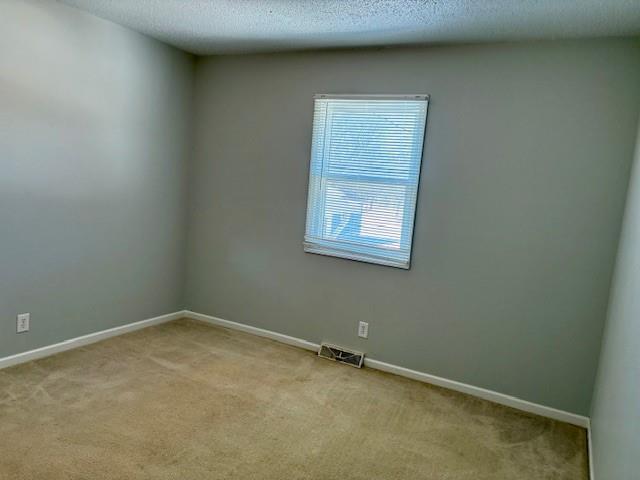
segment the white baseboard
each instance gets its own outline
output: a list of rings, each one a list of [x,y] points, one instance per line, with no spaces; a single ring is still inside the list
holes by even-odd
[[[364,365],[370,368],[380,370],[464,393],[523,411],[564,422],[585,428],[589,428],[589,418],[584,416],[534,403],[508,395],[418,371],[383,362],[365,356]],[[237,330],[278,341],[290,345],[313,351],[319,350],[319,344],[305,340],[271,331],[191,311],[185,311],[184,316],[215,325]]]
[[[144,328],[178,319],[187,316],[185,311],[180,311],[124,325],[66,340],[62,342],[2,358],[0,358],[0,369],[38,359],[93,343],[109,338]]]
[[[589,425],[587,428],[588,455],[589,469],[589,476],[590,480],[595,480],[594,460],[593,453],[593,446],[592,431],[591,426],[589,421]]]
[[[475,386],[394,365],[373,359],[369,359],[365,356],[365,366],[379,370],[395,374],[416,380],[464,393],[519,410],[579,426],[583,428],[587,428],[589,423],[589,418],[584,416],[527,401],[516,397]]]
[[[183,316],[193,319],[219,326],[225,327],[230,329],[237,330],[278,341],[282,343],[313,351],[318,351],[320,345],[304,340],[268,330],[215,317],[190,311],[185,311]]]

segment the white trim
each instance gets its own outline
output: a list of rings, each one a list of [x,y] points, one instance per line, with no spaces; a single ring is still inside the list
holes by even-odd
[[[404,100],[427,101],[430,99],[430,95],[426,94],[314,94],[312,98],[317,99],[359,100]]]
[[[589,428],[589,418],[584,416],[527,401],[516,397],[418,371],[394,365],[370,358],[365,356],[364,365],[370,368],[380,370],[464,393],[523,411],[575,425],[585,428]],[[311,351],[318,351],[320,345],[316,343],[264,329],[223,319],[216,317],[185,310],[184,315],[189,318],[199,320],[211,324],[245,332],[274,340]]]
[[[5,357],[0,359],[0,369],[38,359],[100,341],[109,338],[163,323],[182,318],[186,316],[186,312],[181,311],[171,313],[143,320],[81,336],[66,340],[59,343]]]
[[[588,455],[589,469],[589,476],[590,480],[595,480],[594,460],[593,453],[593,441],[591,425],[589,420],[589,424],[587,428]]]
[[[433,375],[409,369],[365,357],[364,364],[368,367],[402,376],[464,393],[519,410],[579,426],[586,429],[589,424],[589,418],[584,416],[527,401],[513,396]]]
[[[258,336],[268,338],[283,343],[312,351],[318,351],[321,345],[297,338],[252,326],[227,320],[212,316],[194,312],[188,310],[183,312],[185,317],[201,321],[207,323],[252,334]]]

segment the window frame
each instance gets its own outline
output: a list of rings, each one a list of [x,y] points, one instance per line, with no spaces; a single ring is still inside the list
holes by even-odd
[[[430,96],[426,94],[317,94],[313,96],[314,112],[312,130],[311,152],[309,164],[309,176],[305,230],[304,252],[405,269],[410,270],[413,246],[413,240],[423,160],[425,151],[427,121]],[[420,101],[425,102],[424,121],[424,130],[418,131],[421,141],[418,160],[413,166],[415,173],[415,200],[410,209],[410,218],[403,219],[400,245],[406,245],[407,259],[394,259],[392,254],[381,256],[381,249],[365,244],[334,239],[328,240],[317,233],[319,210],[311,207],[318,205],[324,210],[326,204],[326,187],[313,182],[322,182],[333,177],[343,179],[348,177],[327,173],[328,162],[324,161],[325,154],[320,166],[321,172],[319,176],[314,169],[318,169],[316,154],[317,142],[321,141],[323,150],[326,151],[325,142],[331,139],[330,132],[325,131],[326,125],[318,127],[316,123],[316,100],[365,100]],[[392,185],[394,180],[386,180],[382,178],[371,178],[365,182],[371,184],[379,183],[385,185]],[[321,140],[316,138],[316,128],[321,128],[324,134]],[[412,182],[398,181],[399,185],[413,186]],[[357,246],[357,250],[348,247],[350,243]],[[405,195],[413,195],[413,191],[408,189]],[[405,232],[405,220],[410,228]],[[313,237],[313,241],[309,241],[309,237]]]

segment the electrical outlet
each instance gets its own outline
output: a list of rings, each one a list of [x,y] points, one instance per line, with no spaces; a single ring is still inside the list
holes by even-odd
[[[28,332],[30,327],[30,313],[23,313],[25,314],[20,314],[17,316],[16,329],[16,333],[19,333]]]
[[[368,338],[368,332],[369,324],[366,322],[360,321],[359,323],[358,332],[358,336],[364,338]]]

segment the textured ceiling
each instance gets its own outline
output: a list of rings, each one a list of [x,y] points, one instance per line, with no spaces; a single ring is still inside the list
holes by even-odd
[[[58,0],[133,29],[190,52],[198,54],[211,54],[291,50],[314,48],[365,46],[558,38],[640,35],[640,0]]]

